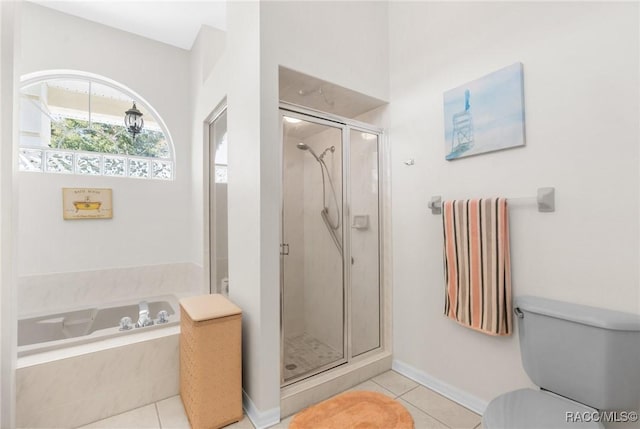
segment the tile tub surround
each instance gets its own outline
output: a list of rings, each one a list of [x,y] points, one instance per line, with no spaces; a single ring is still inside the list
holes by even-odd
[[[126,300],[147,296],[171,294],[185,294],[202,293],[202,267],[191,263],[174,263],[168,264],[107,269],[101,270],[20,276],[18,280],[18,316],[96,305],[100,303]]]
[[[139,342],[23,367],[20,360],[16,372],[16,413],[17,427],[41,428],[62,427],[76,427],[177,395],[179,391],[178,359],[179,327],[166,328],[170,335],[147,340],[131,337]]]

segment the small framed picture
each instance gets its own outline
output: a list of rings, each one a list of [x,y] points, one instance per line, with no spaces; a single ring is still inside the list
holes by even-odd
[[[112,189],[102,188],[63,188],[63,217],[65,220],[86,219],[112,219]]]

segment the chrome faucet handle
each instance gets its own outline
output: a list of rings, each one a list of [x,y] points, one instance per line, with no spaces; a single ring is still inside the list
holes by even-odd
[[[162,310],[158,312],[157,317],[157,322],[155,323],[162,324],[167,323],[169,320],[169,315],[167,311],[166,310]]]
[[[154,321],[149,317],[148,313],[142,313],[140,316],[138,321],[135,326],[138,328],[143,327],[150,326],[154,324]]]
[[[149,309],[147,301],[144,301],[144,300],[139,303],[139,316],[141,316],[141,318],[144,314],[148,315],[149,313]]]
[[[149,309],[147,301],[141,301],[139,304],[139,318],[136,324],[136,328],[150,326],[154,324],[153,320],[149,316]]]
[[[122,317],[119,323],[120,328],[118,329],[121,331],[129,330],[133,328],[133,323],[131,318],[127,316],[123,317]]]

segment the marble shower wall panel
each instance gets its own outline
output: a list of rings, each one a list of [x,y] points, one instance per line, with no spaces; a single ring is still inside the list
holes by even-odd
[[[304,272],[305,326],[308,334],[338,351],[343,351],[343,279],[342,258],[331,237],[321,217],[323,207],[322,194],[322,177],[318,162],[309,154],[305,157],[304,194],[304,215],[305,261]],[[326,177],[325,190],[330,219],[334,222],[339,218],[340,224],[337,233],[341,241],[343,232],[342,217],[343,213],[342,202],[342,146],[341,129],[331,128],[307,138],[304,142],[312,148],[318,156],[328,147],[335,146],[335,152],[327,152],[324,158],[330,173],[336,193],[338,207],[336,211],[329,182]]]
[[[19,277],[18,282],[18,316],[46,312],[52,312],[110,302],[167,294],[203,293],[202,268],[192,263],[176,263],[159,265],[121,268],[89,271],[45,274]]]
[[[295,147],[299,140],[292,137],[285,137],[284,144],[284,179],[283,188],[284,204],[283,208],[284,224],[284,242],[289,245],[289,255],[284,256],[284,310],[283,319],[286,338],[295,338],[305,333],[305,300],[304,296],[305,290],[305,250],[304,211],[305,207],[303,203],[304,193],[305,159],[312,156],[306,152]]]

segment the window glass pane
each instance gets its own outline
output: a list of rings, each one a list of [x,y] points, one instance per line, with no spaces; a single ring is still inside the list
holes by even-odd
[[[131,108],[134,101],[131,96],[116,87],[79,77],[61,79],[53,78],[21,88],[20,109],[20,145],[21,149],[49,148],[43,161],[37,152],[20,151],[19,167],[21,171],[69,172],[79,174],[139,177],[173,180],[173,162],[170,144],[155,116],[142,103],[137,103],[137,107],[143,115],[144,125],[142,132],[133,139],[124,124],[125,112]],[[158,158],[157,162],[145,159],[133,159],[133,157]],[[83,152],[74,156],[74,151]],[[92,151],[95,155],[85,153]]]
[[[225,131],[219,143],[216,148],[215,159],[215,164],[220,165],[228,165],[228,154],[227,135],[226,131]]]
[[[170,155],[169,149],[164,135],[161,131],[157,131],[146,129],[146,121],[145,123],[145,127],[141,133],[136,136],[134,144],[129,146],[128,154],[130,155],[169,159]]]
[[[53,119],[58,120],[69,118],[84,121],[89,121],[89,109],[90,105],[89,94],[89,82],[85,80],[70,80],[54,79],[49,80],[42,84],[41,101],[45,104]]]
[[[25,135],[21,133],[20,138],[20,147],[37,147],[42,146],[42,141],[39,135]]]

